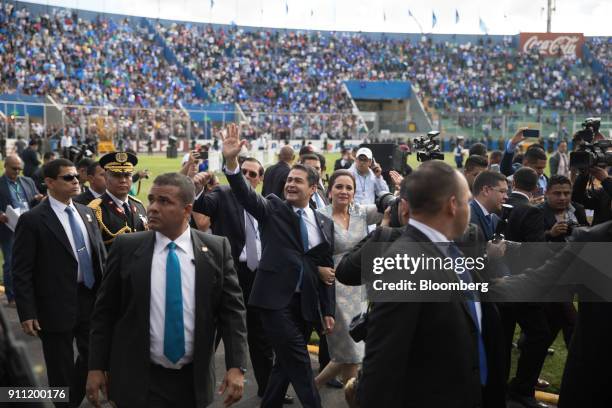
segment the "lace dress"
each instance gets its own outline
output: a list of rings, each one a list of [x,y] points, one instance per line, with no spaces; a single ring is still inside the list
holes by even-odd
[[[336,296],[335,327],[332,333],[327,338],[331,360],[337,363],[348,363],[357,364],[361,363],[364,355],[364,342],[355,343],[348,333],[348,326],[353,317],[362,311],[362,302],[366,299],[362,294],[363,286],[347,286],[337,281],[335,283]],[[348,229],[344,229],[343,226],[334,221],[334,251],[333,258],[335,268],[344,255],[368,234],[368,225],[374,224],[382,220],[382,214],[378,213],[375,205],[363,205],[355,204],[349,211],[350,217]],[[318,210],[323,214],[332,219],[332,205]]]

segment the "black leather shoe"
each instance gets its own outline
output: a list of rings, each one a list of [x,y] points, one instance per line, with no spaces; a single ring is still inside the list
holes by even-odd
[[[334,378],[326,383],[327,386],[334,388],[342,389],[344,386],[342,382],[337,379]]]
[[[283,404],[288,405],[293,404],[294,400],[295,399],[287,394],[284,397]]]
[[[509,397],[511,398],[509,399],[520,404],[525,408],[548,408],[548,405],[535,399],[536,398],[531,396],[529,397],[511,393]]]
[[[550,385],[550,383],[544,379],[538,378],[535,388],[538,389],[542,390],[548,388]]]

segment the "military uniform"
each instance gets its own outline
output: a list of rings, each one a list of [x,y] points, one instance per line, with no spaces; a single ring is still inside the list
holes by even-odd
[[[122,234],[148,230],[148,223],[145,208],[141,201],[132,196],[128,195],[127,203],[118,205],[108,191],[98,198],[91,201],[88,205],[93,211],[98,222],[106,249],[109,250],[112,243],[117,236]],[[132,173],[137,162],[136,156],[130,153],[120,152],[115,152],[104,155],[100,160],[100,165],[107,171],[119,173]]]
[[[118,206],[108,193],[104,193],[98,198],[91,201],[88,205],[93,210],[99,225],[106,248],[108,250],[114,239],[121,234],[148,230],[146,211],[141,201],[129,195],[128,200],[130,214],[126,215],[125,209]]]

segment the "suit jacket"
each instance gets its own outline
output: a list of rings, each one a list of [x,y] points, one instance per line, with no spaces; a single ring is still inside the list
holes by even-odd
[[[230,243],[232,255],[235,261],[237,261],[245,245],[245,228],[244,207],[240,204],[229,186],[225,185],[216,187],[211,191],[202,195],[195,201],[193,209],[195,211],[209,216],[211,220],[211,227],[213,234],[221,236],[227,237]]]
[[[78,285],[77,281],[78,263],[66,233],[49,202],[46,200],[21,216],[16,227],[12,268],[14,289],[20,320],[38,319],[42,329],[49,332],[58,332],[72,330],[76,323],[78,313],[77,296]],[[98,288],[102,279],[106,253],[93,212],[84,205],[73,203],[86,227],[90,244],[95,281],[94,290]]]
[[[24,168],[23,172],[24,176],[28,177],[32,177],[40,164],[41,164],[36,151],[30,148],[24,150],[21,156],[24,164]]]
[[[96,198],[95,197],[89,188],[86,188],[86,190],[75,197],[73,199],[74,202],[77,202],[84,205],[87,205]]]
[[[348,169],[352,166],[353,162],[352,160],[347,160],[343,166],[341,162],[342,160],[342,158],[340,158],[336,160],[334,164],[334,171],[341,169]]]
[[[360,405],[365,408],[376,407],[431,407],[460,408],[481,406],[484,398],[487,407],[505,407],[504,378],[502,355],[499,346],[502,331],[494,304],[482,303],[482,334],[486,349],[489,375],[486,388],[490,388],[490,393],[485,390],[484,394],[480,383],[477,328],[471,317],[464,295],[454,301],[442,302],[396,302],[374,303],[369,314],[365,354],[358,390]],[[417,242],[431,243],[430,239],[409,224],[403,233],[391,247],[399,250],[406,245]],[[433,280],[443,282],[455,282],[459,280],[454,271],[439,270],[430,275]],[[428,246],[423,248],[425,256],[445,257],[440,250]],[[474,282],[479,279],[474,274]],[[395,390],[390,392],[380,390]]]
[[[32,208],[39,203],[33,197],[39,193],[33,181],[30,177],[18,176],[17,181],[25,195],[31,209]],[[9,181],[8,176],[4,175],[0,177],[0,211],[5,212],[8,205],[12,205],[11,193],[9,185]],[[0,224],[0,240],[9,240],[13,233],[5,224]]]
[[[470,202],[470,223],[476,224],[480,230],[487,241],[491,239],[497,227],[497,225],[500,219],[498,215],[493,213],[491,217],[491,223],[492,227],[489,227],[484,213],[475,199]]]
[[[329,205],[329,200],[327,196],[327,193],[324,187],[319,183],[318,185],[317,183],[317,192],[319,195],[325,206]],[[314,197],[311,197],[310,202],[309,204],[311,208],[316,209],[314,210],[319,209],[316,204]],[[320,207],[323,208],[325,207]]]
[[[300,231],[299,218],[291,205],[272,194],[265,198],[253,190],[241,173],[226,176],[239,203],[258,220],[261,233],[262,247],[262,254],[248,304],[262,308],[276,310],[286,307],[293,297],[298,281],[301,269],[304,269],[301,297],[302,317],[308,322],[319,324],[321,316],[335,316],[335,288],[324,284],[319,278],[317,266],[333,266],[333,221],[318,212],[314,211],[323,240],[321,244],[304,253]]]
[[[545,228],[548,232],[557,222],[555,215],[555,213],[549,205],[545,202],[537,206],[540,211],[541,211]],[[583,206],[577,203],[572,203],[573,207],[574,205],[575,210],[574,214],[580,226],[584,226],[588,225],[588,221],[586,217],[586,213]],[[565,236],[557,237],[554,238],[546,235],[546,240],[554,242],[565,242]]]
[[[519,242],[543,242],[545,229],[543,216],[541,211],[538,207],[531,205],[528,198],[515,192],[508,197],[507,203],[514,207],[511,212],[508,221],[505,237],[509,240]]]
[[[109,370],[111,378],[109,393],[110,399],[122,407],[146,407],[149,387],[150,345],[150,303],[151,269],[155,239],[155,231],[119,235],[113,244],[109,257],[105,276],[100,289],[91,322],[89,364],[89,370]],[[228,369],[246,367],[246,329],[244,304],[227,239],[206,234],[192,228],[191,233],[195,260],[195,314],[193,363],[194,371],[194,387],[198,406],[206,406],[213,400],[215,386],[214,369],[215,335],[219,329],[224,341],[226,365]]]
[[[264,174],[264,179],[262,189],[262,195],[266,197],[271,194],[275,194],[278,198],[284,199],[284,188],[287,177],[290,171],[290,166],[284,162],[279,162],[267,168]]]

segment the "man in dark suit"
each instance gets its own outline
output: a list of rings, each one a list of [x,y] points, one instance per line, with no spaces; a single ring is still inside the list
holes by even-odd
[[[319,179],[316,192],[312,196],[310,202],[311,207],[315,209],[319,209],[323,208],[329,204],[329,200],[326,193],[325,189],[323,185],[322,179],[324,172],[321,161],[318,155],[313,153],[308,154],[301,155],[300,163],[314,168],[317,172]]]
[[[350,168],[353,163],[353,161],[351,155],[351,150],[348,148],[342,148],[341,154],[341,158],[337,159],[334,164],[334,171],[341,169],[346,169]]]
[[[509,388],[509,395],[511,399],[520,403],[527,407],[546,407],[544,403],[538,402],[534,397],[534,390],[547,353],[550,335],[544,305],[540,303],[511,303],[499,305],[504,329],[504,343],[507,362],[510,363],[512,345],[516,324],[521,327],[523,339],[520,343],[520,354],[515,377],[511,380]],[[529,167],[522,167],[514,173],[513,182],[513,191],[506,202],[514,207],[509,216],[505,232],[505,238],[511,241],[526,243],[543,242],[545,229],[542,213],[536,206],[531,205],[530,201],[539,190],[539,177],[536,171]],[[541,263],[533,260],[538,259],[545,261],[539,253],[540,247],[535,248],[527,244],[520,247],[518,256],[511,256],[510,267],[514,274],[523,272],[526,268],[537,266]]]
[[[476,224],[484,235],[486,242],[492,239],[500,219],[498,214],[501,214],[502,206],[506,201],[508,197],[508,189],[506,179],[502,174],[496,172],[484,170],[475,178],[472,189],[474,197],[470,204],[470,223]]]
[[[284,186],[291,167],[291,164],[295,157],[295,153],[293,149],[290,145],[286,145],[281,148],[279,155],[279,160],[276,164],[269,167],[265,171],[262,191],[262,195],[266,197],[271,194],[275,194],[279,198],[284,199]]]
[[[365,354],[358,388],[359,403],[363,407],[477,407],[505,407],[503,372],[497,346],[501,333],[494,304],[480,303],[477,293],[457,293],[457,301],[419,302],[374,302],[369,315]],[[468,225],[470,213],[470,194],[466,180],[461,174],[444,162],[434,160],[424,163],[406,178],[405,198],[410,209],[410,218],[403,234],[393,243],[389,253],[404,253],[409,246],[420,256],[448,257],[460,252],[452,240],[462,237]],[[427,271],[430,278],[440,282],[459,282],[468,279],[479,280],[478,276],[464,273],[460,274],[452,270]],[[421,242],[423,252],[415,246]],[[436,180],[435,187],[430,180]]]
[[[136,156],[128,152],[112,152],[103,156],[98,163],[105,169],[106,185],[106,191],[99,197],[90,202],[88,206],[93,209],[99,224],[107,251],[116,237],[122,234],[148,230],[146,211],[141,201],[129,194],[132,183],[132,176],[138,160]]]
[[[74,201],[84,205],[88,205],[92,201],[102,196],[106,190],[106,177],[104,168],[100,164],[99,162],[94,162],[87,167],[87,180],[90,185],[84,189],[86,190],[73,199]]]
[[[258,221],[250,214],[244,208],[238,201],[229,186],[225,185],[216,187],[208,193],[202,193],[194,204],[194,211],[210,217],[212,233],[216,235],[227,237],[230,244],[245,304],[248,304],[249,298],[261,256],[261,241]],[[259,311],[256,307],[248,306],[246,317],[249,352],[258,388],[258,396],[263,397],[273,365],[273,351],[271,345],[264,332]],[[242,162],[241,171],[253,189],[257,188],[263,177],[263,167],[255,158],[247,158]],[[210,173],[204,172],[193,177],[197,187],[202,188],[207,185],[210,179]],[[292,399],[288,396],[287,403]]]
[[[24,164],[24,168],[23,172],[24,176],[32,178],[41,163],[39,159],[38,152],[38,141],[35,139],[31,139],[28,144],[28,146],[23,152],[21,156]]]
[[[85,394],[90,316],[94,303],[97,289],[101,283],[106,254],[93,212],[85,206],[72,202],[71,198],[79,193],[78,175],[73,163],[65,159],[59,159],[45,164],[45,182],[48,187],[48,199],[21,216],[16,228],[13,258],[13,274],[17,308],[23,331],[28,335],[41,337],[49,385],[54,387],[70,386],[70,403],[55,405],[75,407],[79,406]],[[73,345],[75,339],[77,344],[78,356],[75,363]]]
[[[95,406],[99,406],[99,390],[108,391],[107,398],[121,407],[200,407],[209,405],[213,401],[215,336],[217,330],[223,335],[227,371],[219,391],[229,391],[225,401],[227,407],[242,397],[246,356],[245,310],[229,244],[226,238],[210,235],[188,228],[195,193],[192,181],[183,175],[169,173],[157,176],[150,191],[148,212],[152,231],[121,235],[112,246],[104,278],[92,317],[87,397]]]
[[[47,188],[44,182],[44,176],[43,171],[44,165],[51,161],[56,159],[57,157],[55,152],[46,152],[43,156],[43,163],[34,173],[32,177],[35,183],[36,187],[41,194],[46,195]]]
[[[548,188],[545,196],[546,201],[538,206],[542,213],[544,224],[546,231],[545,235],[548,242],[565,242],[571,235],[575,228],[588,225],[584,207],[577,203],[571,202],[572,187],[570,179],[562,175],[552,175],[549,180]],[[576,321],[576,310],[572,301],[560,303],[548,303],[544,305],[551,337],[549,347],[556,338],[560,330],[562,330],[566,346],[569,348]]]
[[[26,211],[36,205],[43,197],[37,190],[32,179],[18,175],[23,169],[22,160],[16,155],[12,155],[7,157],[4,163],[5,174],[0,178],[0,240],[4,259],[3,270],[3,284],[5,288],[5,294],[9,306],[15,306],[15,297],[13,289],[11,267],[14,237],[13,231],[6,225],[8,218],[4,213],[9,205],[15,209]]]
[[[223,153],[226,163],[225,171],[232,190],[238,201],[259,223],[262,235],[262,255],[251,293],[249,304],[261,309],[262,322],[275,352],[276,359],[261,406],[275,408],[281,407],[289,384],[291,383],[304,407],[321,407],[320,397],[315,387],[307,344],[313,326],[323,323],[328,332],[334,329],[335,290],[321,281],[317,267],[332,267],[333,221],[312,210],[308,204],[318,181],[316,171],[310,167],[296,164],[289,173],[285,187],[285,202],[273,194],[265,198],[254,191],[240,172],[237,158],[241,148],[238,126],[230,124],[223,139]]]

